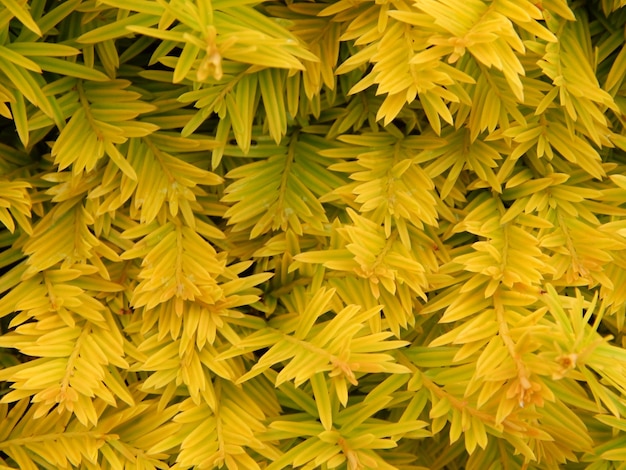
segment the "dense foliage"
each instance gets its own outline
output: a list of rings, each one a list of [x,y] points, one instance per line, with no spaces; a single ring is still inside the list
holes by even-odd
[[[626,469],[626,207],[626,1],[508,0],[194,0],[1,0],[0,5],[0,325],[0,468],[5,469],[347,469]]]

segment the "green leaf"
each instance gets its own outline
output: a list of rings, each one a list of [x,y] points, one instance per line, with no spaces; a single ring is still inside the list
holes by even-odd
[[[323,373],[316,373],[310,380],[321,423],[326,431],[330,431],[333,425],[332,412],[332,407],[328,387]]]
[[[14,94],[15,102],[11,104],[11,109],[16,128],[21,141],[24,147],[28,147],[29,137],[28,118],[25,103],[22,94],[18,92]]]
[[[70,46],[43,42],[14,42],[6,45],[6,48],[19,54],[26,56],[35,56],[58,57],[74,56],[80,54],[80,50]]]
[[[268,122],[270,135],[278,145],[287,129],[287,123],[284,99],[283,93],[277,93],[282,89],[283,79],[283,75],[277,69],[266,69],[258,73],[258,80]]]
[[[19,66],[37,73],[41,73],[41,69],[36,63],[29,59],[12,49],[2,46],[0,46],[0,57],[1,57]]]
[[[72,62],[54,57],[46,57],[43,56],[34,58],[34,62],[36,63],[44,70],[62,75],[70,76],[86,80],[92,80],[98,82],[108,81],[109,77],[103,73],[90,67],[88,67],[82,64]]]
[[[115,39],[132,35],[133,32],[139,32],[145,35],[145,29],[140,29],[143,27],[149,27],[158,23],[160,17],[151,14],[139,13],[94,29],[88,32],[83,34],[76,39],[78,43],[87,44],[93,44],[111,39]]]
[[[14,16],[25,26],[30,30],[41,37],[42,33],[37,23],[33,19],[29,11],[22,5],[15,0],[1,0],[1,4]]]

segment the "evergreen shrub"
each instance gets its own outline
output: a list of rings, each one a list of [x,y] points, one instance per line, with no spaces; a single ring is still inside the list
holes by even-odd
[[[351,470],[626,469],[626,46],[626,0],[505,0],[1,0],[0,11],[0,469],[340,469]]]

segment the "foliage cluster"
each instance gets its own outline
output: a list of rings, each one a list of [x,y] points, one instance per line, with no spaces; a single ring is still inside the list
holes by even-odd
[[[0,5],[0,303],[0,469],[343,469],[350,470],[626,468],[626,52],[626,1],[508,0],[1,0]]]

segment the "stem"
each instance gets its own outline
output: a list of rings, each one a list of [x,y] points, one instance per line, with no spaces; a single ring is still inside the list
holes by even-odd
[[[529,380],[529,374],[525,365],[520,355],[516,349],[516,344],[511,337],[509,327],[505,317],[505,313],[504,306],[501,299],[499,288],[493,293],[493,300],[498,326],[500,336],[510,355],[513,360],[517,370],[517,375],[521,388],[519,396],[519,404],[521,408],[525,405],[526,392],[532,388],[532,384]]]

